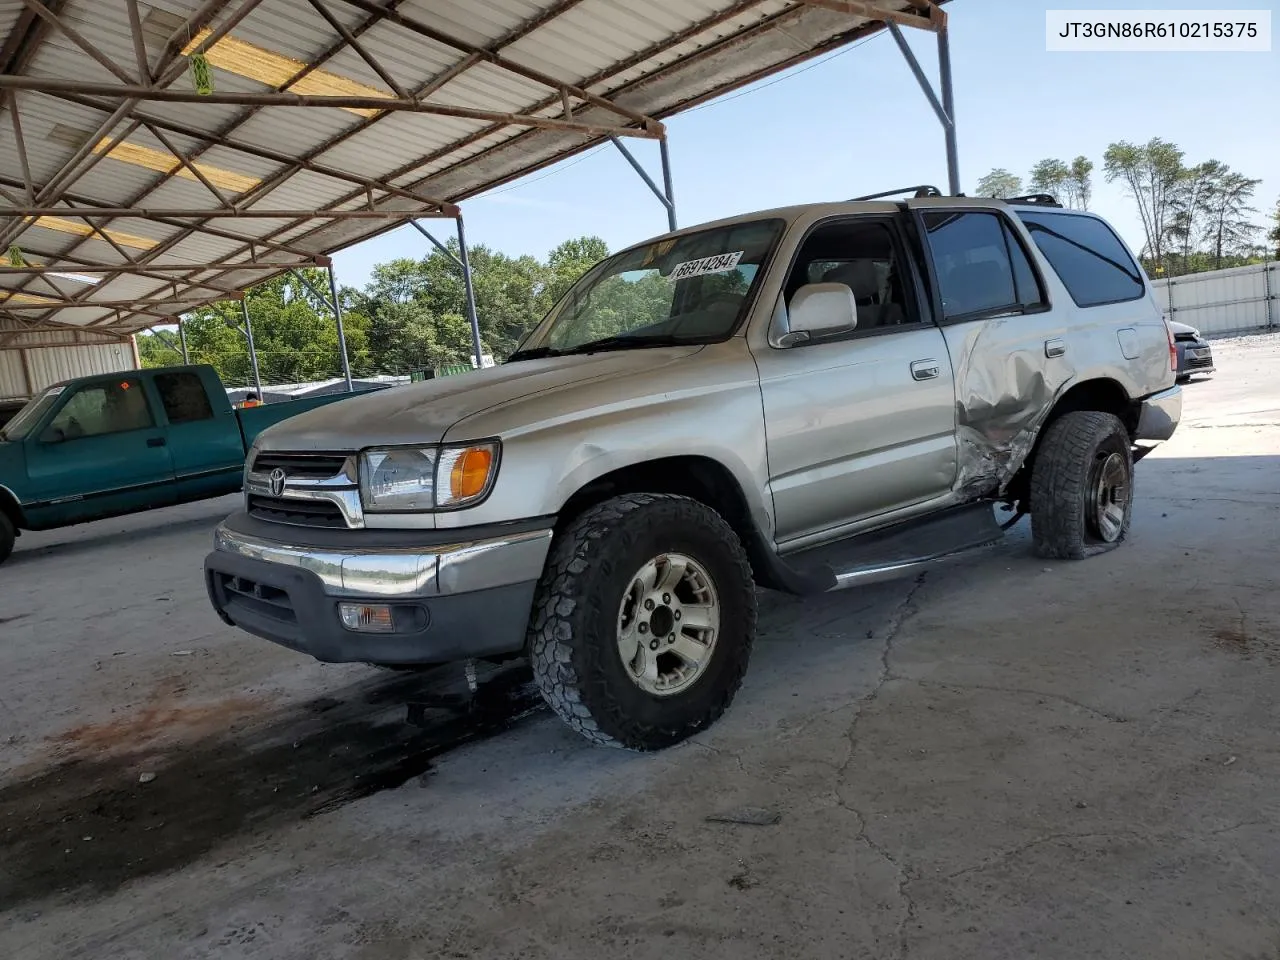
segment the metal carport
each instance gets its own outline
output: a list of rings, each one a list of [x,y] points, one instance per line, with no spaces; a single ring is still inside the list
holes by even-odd
[[[958,192],[945,12],[929,0],[438,0],[0,0],[0,252],[0,351],[124,338],[217,299],[243,299],[243,290],[285,269],[330,266],[330,297],[337,301],[329,254],[404,223],[429,218],[454,218],[467,274],[461,202],[610,138],[625,154],[677,223],[663,118],[889,27],[945,127],[951,192]],[[936,97],[901,36],[900,25],[937,34],[942,94]],[[663,168],[658,183],[623,146],[630,137],[659,141]]]

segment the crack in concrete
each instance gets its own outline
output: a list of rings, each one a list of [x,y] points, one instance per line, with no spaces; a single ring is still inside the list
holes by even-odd
[[[1040,690],[996,685],[956,683],[921,679],[896,675],[893,679],[928,687],[953,690],[967,690],[1008,693],[1018,695],[1034,696],[1067,704],[1112,723],[1130,723],[1131,718],[1094,707],[1068,696]]]
[[[890,616],[880,657],[881,670],[873,687],[868,693],[853,702],[857,709],[845,734],[848,745],[848,755],[836,770],[834,793],[837,805],[856,816],[860,827],[854,841],[861,840],[866,846],[894,868],[898,875],[897,895],[906,908],[897,928],[898,958],[904,960],[908,951],[907,931],[917,912],[917,904],[908,889],[914,878],[909,867],[899,861],[868,834],[868,816],[846,800],[839,790],[858,751],[857,728],[869,705],[877,700],[883,688],[890,680],[897,679],[892,671],[891,660],[895,642],[903,626],[916,610],[914,603],[915,596],[924,585],[926,574],[921,573]]]
[[[1035,838],[985,858],[978,863],[944,875],[937,879],[948,881],[967,875],[989,869],[1038,846],[1061,841],[1097,839],[1134,839],[1142,841],[1151,841],[1151,837],[1131,831],[1124,832],[1104,831],[1085,833],[1055,833]]]

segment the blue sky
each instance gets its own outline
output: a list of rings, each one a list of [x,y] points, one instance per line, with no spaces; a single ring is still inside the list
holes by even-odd
[[[1280,46],[1267,53],[1046,53],[1045,9],[1270,9],[1277,25],[1277,0],[1238,0],[1232,3],[1126,0],[952,0],[949,11],[962,187],[968,193],[991,167],[1004,167],[1024,177],[1034,162],[1050,155],[1068,160],[1083,153],[1096,163],[1092,208],[1111,220],[1135,250],[1143,243],[1132,201],[1102,176],[1102,155],[1109,143],[1121,139],[1143,142],[1158,135],[1184,148],[1188,164],[1214,158],[1262,182],[1255,197],[1262,223],[1280,194],[1280,134],[1275,125],[1275,97],[1280,88]],[[930,183],[947,188],[942,130],[891,37],[884,32],[813,65],[815,61],[667,121],[680,225],[791,203],[834,200],[909,184]],[[469,240],[512,254],[544,255],[562,240],[585,234],[600,235],[613,250],[666,230],[665,211],[614,148],[607,145],[463,204]],[[407,226],[336,255],[335,266],[344,285],[363,285],[377,262],[425,255],[427,241]],[[937,76],[933,35],[904,31],[929,75]],[[632,150],[658,175],[657,144],[632,140]]]

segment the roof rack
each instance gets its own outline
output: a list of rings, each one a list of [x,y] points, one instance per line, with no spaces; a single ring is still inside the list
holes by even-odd
[[[1043,206],[1062,207],[1062,205],[1053,195],[1046,193],[1038,193],[1023,196],[1003,198],[1007,204],[1022,205],[1034,205]]]
[[[917,185],[851,198],[850,202],[857,202],[873,200],[908,193],[913,193],[915,198],[932,197],[941,197],[942,194],[937,187],[930,185]]]

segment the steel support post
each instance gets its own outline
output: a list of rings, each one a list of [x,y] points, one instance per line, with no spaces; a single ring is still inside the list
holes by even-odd
[[[676,229],[676,218],[668,147],[665,136],[659,142],[663,173],[664,188],[660,188],[627,147],[616,137],[610,136],[610,140],[640,177],[658,200],[666,209],[670,231]]]
[[[958,161],[958,153],[956,123],[948,29],[945,22],[937,32],[937,39],[942,106],[948,118],[945,130],[949,187],[951,195],[959,195],[961,188]]]
[[[262,402],[262,387],[259,366],[253,336],[247,296],[241,300],[244,331],[247,341],[256,391],[258,399]]]
[[[665,200],[668,216],[669,229],[674,232],[677,228],[677,222],[675,206],[673,182],[668,143],[668,139],[664,136],[659,142],[660,155],[663,173]]]
[[[189,353],[187,340],[184,323],[180,318],[178,324],[178,329],[180,340],[180,347],[183,364],[189,364]]]
[[[331,297],[331,304],[335,317],[339,342],[342,371],[348,392],[354,392],[345,337],[344,325],[338,289],[332,263],[330,263],[328,269]]]
[[[459,259],[464,285],[467,315],[471,328],[476,360],[476,369],[481,369],[483,364],[483,351],[471,269],[465,235],[463,217],[457,216],[457,233],[459,244]]]
[[[949,46],[946,26],[938,30],[938,51],[941,95],[940,99],[904,37],[901,28],[890,20],[887,26],[915,78],[942,125],[945,134],[949,192],[951,196],[959,195],[961,187],[958,166],[957,144],[954,117],[954,105]]]

